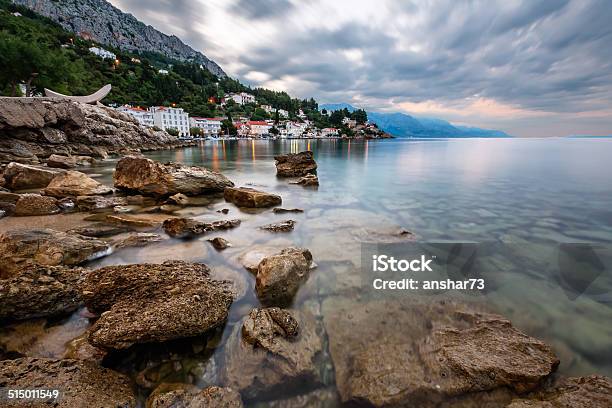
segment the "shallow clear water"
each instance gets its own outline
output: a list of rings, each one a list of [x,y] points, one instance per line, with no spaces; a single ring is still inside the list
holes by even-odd
[[[562,360],[560,373],[570,375],[600,374],[612,375],[612,280],[609,262],[579,295],[565,290],[555,266],[557,243],[593,243],[605,248],[612,244],[612,139],[552,139],[542,140],[490,139],[465,139],[459,140],[319,141],[217,141],[175,151],[147,152],[149,158],[208,167],[222,172],[239,186],[248,186],[280,194],[285,208],[303,208],[303,214],[273,214],[270,210],[241,211],[220,199],[208,207],[186,208],[180,213],[204,220],[241,218],[240,228],[214,235],[226,237],[234,246],[222,252],[213,250],[204,238],[190,241],[172,240],[142,248],[122,250],[93,264],[97,266],[121,263],[158,262],[171,259],[206,262],[226,277],[239,277],[245,282],[247,295],[232,306],[230,320],[219,337],[225,337],[258,301],[253,294],[254,277],[242,268],[238,258],[246,251],[259,246],[273,247],[302,246],[310,249],[318,266],[296,297],[294,309],[311,308],[310,300],[332,297],[351,299],[345,295],[361,285],[352,278],[360,275],[361,242],[394,239],[401,228],[411,231],[422,241],[493,242],[511,244],[508,256],[495,260],[496,268],[483,272],[492,289],[481,293],[452,294],[456,298],[480,302],[510,319],[521,330],[550,344]],[[312,150],[318,163],[319,189],[293,185],[275,176],[274,154]],[[159,380],[189,381],[205,384],[218,368],[212,360],[199,358],[183,359],[183,370],[166,369],[173,375],[160,375]],[[257,226],[293,218],[297,223],[294,232],[275,234],[259,230]],[[115,161],[109,160],[88,171],[99,173],[99,180],[110,185]],[[219,362],[224,352],[223,347],[212,347],[210,352]],[[215,210],[229,207],[230,215],[224,216]],[[127,358],[118,365],[134,364],[133,359]],[[431,298],[444,298],[448,293]]]

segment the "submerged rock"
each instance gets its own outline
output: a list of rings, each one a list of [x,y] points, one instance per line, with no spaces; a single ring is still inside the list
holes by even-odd
[[[0,320],[9,319],[17,320],[59,315],[76,310],[82,302],[81,297],[80,284],[86,272],[83,268],[69,268],[62,266],[49,266],[31,265],[16,276],[8,279],[0,280]]]
[[[59,408],[90,407],[136,407],[136,400],[131,381],[124,375],[90,362],[66,359],[19,358],[18,359],[0,361],[0,385],[5,388],[18,389],[57,389],[61,391],[60,397],[48,405]],[[15,400],[3,400],[3,407],[48,406],[38,402],[24,405],[23,401]]]
[[[160,264],[145,264],[110,266],[93,271],[89,274],[83,286],[83,297],[89,310],[102,314],[90,330],[89,341],[95,346],[116,349],[126,348],[136,343],[161,342],[174,339],[199,335],[224,323],[233,299],[230,282],[209,280],[209,268],[202,264],[192,264],[179,261],[173,261]]]
[[[278,305],[282,306],[290,303],[301,285],[308,278],[313,265],[312,256],[309,250],[298,248],[286,248],[278,254],[264,258],[258,265],[256,280],[256,288],[257,296],[263,304],[270,305]]]
[[[153,392],[148,399],[146,405],[147,408],[198,408],[202,407],[237,408],[242,408],[243,406],[240,394],[230,388],[223,388],[215,386],[210,386],[204,389],[200,389],[190,384],[160,384]]]
[[[150,244],[160,242],[164,239],[158,234],[152,233],[131,233],[124,237],[119,238],[113,241],[112,246],[115,249],[119,249],[133,247],[143,247]]]
[[[191,237],[204,234],[209,232],[230,229],[239,226],[241,222],[239,219],[229,220],[222,220],[208,223],[188,218],[174,218],[164,221],[163,228],[166,233],[172,237],[178,238]]]
[[[109,244],[98,239],[75,234],[71,234],[50,229],[12,230],[0,235],[0,277],[10,276],[30,264],[37,264],[51,266],[63,265],[73,266],[108,255],[111,251]]]
[[[567,378],[552,388],[541,391],[522,399],[516,399],[506,408],[607,408],[612,406],[612,381],[606,377],[596,375],[592,375],[587,377]]]
[[[90,237],[106,237],[121,234],[129,231],[129,228],[121,226],[110,225],[99,223],[95,224],[82,227],[77,227],[66,232],[70,233],[77,234]]]
[[[289,184],[296,184],[306,186],[319,186],[319,180],[317,176],[313,174],[308,174]]]
[[[39,188],[44,188],[50,183],[52,179],[63,172],[63,170],[54,169],[41,166],[29,165],[13,162],[8,164],[4,171],[3,175],[6,187],[12,190],[21,190]]]
[[[325,301],[323,309],[326,329],[328,334],[338,390],[343,402],[357,402],[374,406],[406,406],[435,407],[450,399],[478,400],[484,392],[503,390],[519,394],[534,389],[557,368],[559,361],[547,345],[518,331],[506,320],[498,316],[468,312],[458,312],[463,306],[448,302],[421,304],[395,300],[361,303],[347,302],[339,307],[340,300]]]
[[[254,208],[263,208],[276,206],[282,204],[282,198],[278,195],[269,193],[245,187],[241,187],[237,188],[225,188],[224,195],[225,200],[234,204],[239,207]]]
[[[316,172],[317,164],[311,151],[305,151],[295,154],[290,154],[275,156],[277,172],[277,176],[282,177],[301,177],[307,174]]]
[[[215,249],[220,250],[227,249],[225,248],[231,247],[231,244],[225,239],[221,237],[216,237],[208,240],[212,245]]]
[[[128,156],[123,158],[118,162],[114,176],[115,187],[128,190],[137,191],[143,194],[164,196],[180,193],[188,195],[197,195],[223,191],[227,187],[232,187],[233,183],[222,174],[200,167],[186,166],[174,163],[163,164],[143,157]]]
[[[254,309],[245,320],[242,327],[237,325],[227,342],[224,365],[222,365],[221,378],[224,384],[239,391],[245,399],[272,399],[291,392],[293,388],[307,389],[321,383],[321,377],[318,365],[318,357],[322,351],[322,342],[317,332],[316,322],[313,316],[304,312],[290,312],[277,309],[271,316],[270,309]]]
[[[88,196],[77,196],[76,201],[77,206],[80,211],[94,211],[114,208],[116,206],[121,206],[128,205],[128,199],[125,197],[113,197],[94,195]]]
[[[37,216],[58,214],[61,210],[58,204],[58,200],[55,198],[46,196],[42,196],[38,194],[22,194],[15,204],[14,215],[17,216]]]
[[[273,232],[289,232],[293,230],[296,223],[296,221],[292,220],[287,220],[277,223],[268,224],[260,227],[259,228],[261,229]]]
[[[277,214],[288,213],[302,213],[305,211],[302,209],[298,208],[288,209],[282,208],[278,207],[280,208],[275,208],[274,207],[273,212]]]
[[[142,229],[158,229],[169,216],[152,214],[113,214],[111,215],[106,215],[103,221],[113,224]]]
[[[112,193],[112,188],[105,186],[83,173],[76,171],[68,171],[55,177],[44,190],[44,194],[55,197],[63,197],[92,196],[103,195]]]
[[[56,154],[52,154],[47,160],[47,166],[50,167],[55,168],[70,169],[76,167],[77,163],[76,157],[70,156],[65,156]]]

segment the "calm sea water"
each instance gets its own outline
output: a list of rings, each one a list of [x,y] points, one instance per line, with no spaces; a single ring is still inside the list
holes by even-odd
[[[277,215],[268,210],[242,212],[221,200],[207,207],[185,208],[180,214],[204,220],[215,220],[224,217],[215,210],[230,207],[228,218],[241,218],[240,228],[218,234],[231,241],[234,246],[222,252],[213,251],[204,238],[190,241],[169,240],[162,244],[120,251],[91,266],[143,262],[161,262],[169,258],[204,262],[230,277],[239,275],[246,283],[247,295],[232,306],[230,319],[221,336],[225,337],[258,301],[253,294],[254,278],[240,266],[239,258],[247,250],[260,247],[302,246],[310,249],[318,267],[297,296],[294,309],[308,308],[308,300],[315,296],[340,296],[338,288],[350,287],[361,266],[361,242],[394,238],[402,228],[413,232],[419,241],[486,242],[502,245],[504,251],[483,274],[489,287],[488,291],[457,294],[453,296],[483,303],[490,309],[506,316],[521,330],[550,344],[562,361],[560,372],[567,375],[612,374],[612,274],[608,257],[595,273],[576,264],[560,272],[558,248],[560,243],[587,243],[605,252],[612,246],[612,139],[551,139],[527,140],[505,139],[464,139],[450,140],[326,141],[215,141],[180,150],[146,153],[149,158],[208,167],[222,172],[239,186],[248,186],[280,194],[285,208],[303,208],[305,213]],[[274,154],[312,150],[318,163],[319,189],[312,189],[290,184],[275,177]],[[160,376],[165,381],[194,381],[204,385],[215,373],[225,350],[213,347],[210,359],[183,360],[183,367],[199,367],[199,374]],[[260,225],[292,218],[298,222],[295,230],[287,234],[276,234],[258,230]],[[110,185],[115,162],[110,160],[90,170],[99,174],[99,180]],[[118,366],[134,364],[134,358],[126,357]],[[173,370],[160,363],[159,372]]]

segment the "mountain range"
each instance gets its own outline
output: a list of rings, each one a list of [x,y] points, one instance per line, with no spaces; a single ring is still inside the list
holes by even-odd
[[[13,0],[13,3],[24,6],[58,23],[67,30],[75,33],[87,39],[126,51],[140,53],[160,53],[170,58],[182,61],[190,61],[200,64],[214,74],[221,77],[226,76],[225,72],[213,61],[184,43],[178,37],[164,34],[152,27],[141,22],[131,15],[123,12],[104,0]]]
[[[372,112],[368,111],[367,114],[369,120],[376,123],[379,128],[397,137],[432,138],[454,138],[477,137],[488,138],[511,137],[502,131],[463,126],[454,125],[442,119],[428,118],[416,118],[410,115],[403,113],[390,113]],[[330,111],[346,109],[352,112],[357,109],[351,105],[344,103],[336,103],[334,104],[321,104],[318,108]]]

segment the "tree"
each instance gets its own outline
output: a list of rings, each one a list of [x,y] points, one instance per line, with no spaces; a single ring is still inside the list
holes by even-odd
[[[234,125],[231,119],[226,119],[222,121],[221,126],[221,130],[223,134],[230,135],[237,135],[237,129]]]
[[[201,128],[197,127],[191,127],[190,130],[190,134],[195,137],[200,137],[203,135],[203,131]]]
[[[279,128],[278,130],[274,125],[269,131],[269,133],[276,136],[276,135],[280,134]]]
[[[169,134],[173,136],[178,136],[179,134],[179,130],[175,128],[167,128],[166,131]]]
[[[269,114],[263,109],[258,107],[254,111],[254,112],[251,117],[251,120],[258,121],[265,120],[270,118]]]
[[[356,120],[357,124],[365,124],[367,121],[367,113],[366,111],[362,109],[357,109],[359,110],[355,110],[351,115],[351,118],[355,120]]]

